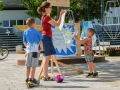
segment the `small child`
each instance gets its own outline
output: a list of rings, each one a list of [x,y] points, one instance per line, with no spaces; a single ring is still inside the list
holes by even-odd
[[[92,36],[94,35],[95,31],[94,29],[90,28],[89,28],[87,32],[87,38],[84,40],[79,40],[76,34],[74,37],[74,39],[75,39],[77,43],[82,44],[84,44],[84,49],[85,59],[88,65],[89,72],[87,76],[85,77],[97,77],[98,76],[98,72],[96,72],[96,68],[93,62],[94,58],[94,54],[92,50]],[[94,74],[93,72],[94,70]]]
[[[36,69],[37,66],[38,68],[38,61],[40,53],[39,52],[39,43],[40,45],[41,51],[43,51],[42,38],[43,38],[41,34],[38,30],[35,29],[36,24],[35,23],[35,19],[31,18],[28,18],[26,22],[27,26],[28,24],[28,29],[24,31],[23,38],[23,42],[26,48],[26,68],[27,66],[26,74],[26,78],[25,82],[27,83],[29,81],[33,83],[37,84],[37,80],[34,78]]]
[[[8,34],[10,34],[10,30],[8,29],[6,30],[6,34],[10,35]]]

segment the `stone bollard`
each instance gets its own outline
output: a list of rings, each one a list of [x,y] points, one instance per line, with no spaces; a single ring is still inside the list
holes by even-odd
[[[22,51],[22,45],[18,45],[17,47],[16,45],[16,51]]]
[[[25,54],[25,51],[23,51],[22,45],[18,45],[17,47],[16,45],[16,54]]]

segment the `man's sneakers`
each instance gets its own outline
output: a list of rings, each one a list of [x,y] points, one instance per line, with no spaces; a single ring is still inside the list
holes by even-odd
[[[85,77],[90,78],[94,78],[98,77],[98,72],[95,73],[91,72],[92,73],[87,73],[89,74]]]

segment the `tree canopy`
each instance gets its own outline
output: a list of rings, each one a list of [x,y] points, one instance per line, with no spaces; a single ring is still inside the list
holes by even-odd
[[[0,11],[5,7],[5,3],[1,0],[0,1]],[[2,22],[0,22],[0,27],[2,24]]]
[[[41,14],[38,14],[37,11],[38,6],[40,6],[41,5],[43,1],[46,1],[44,0],[21,0],[22,2],[22,6],[23,6],[29,10],[28,12],[27,10],[27,14],[33,17],[37,18],[41,18]],[[57,9],[54,8],[53,10],[53,14],[52,12],[51,16],[55,16],[53,15],[55,10],[57,13]]]
[[[35,17],[39,18],[42,16],[38,14],[37,11],[37,7],[40,6],[41,2],[42,4],[42,0],[21,0],[22,4],[22,6],[23,6],[28,9],[27,14],[31,16],[37,18]]]
[[[5,3],[1,0],[0,1],[0,11],[5,7]]]
[[[101,17],[101,0],[70,0],[70,5],[69,9],[73,11],[76,23],[77,22],[79,22],[81,20],[90,20],[96,18],[96,19],[100,19]],[[27,11],[28,15],[35,17],[41,18],[41,15],[38,14],[36,10],[39,5],[41,5],[42,2],[47,0],[22,0],[23,4],[23,6],[27,8],[29,10],[28,13]],[[52,10],[51,16],[54,17],[52,18],[57,17],[57,8],[55,7],[53,7],[53,12]],[[105,3],[109,0],[104,0],[104,4],[107,4]]]

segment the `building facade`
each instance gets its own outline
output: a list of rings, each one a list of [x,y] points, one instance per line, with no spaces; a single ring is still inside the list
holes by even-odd
[[[21,6],[21,0],[3,0],[3,2],[4,2],[6,6],[5,7],[1,12],[0,10],[0,21],[2,24],[0,27],[0,33],[5,33],[6,29],[8,29],[12,32],[11,33],[15,32],[13,31],[14,29],[13,30],[14,27],[12,26],[17,25],[25,25],[26,23],[26,19],[30,17],[26,12],[27,12],[27,9]],[[38,19],[36,19],[38,25],[40,22],[40,20]]]

